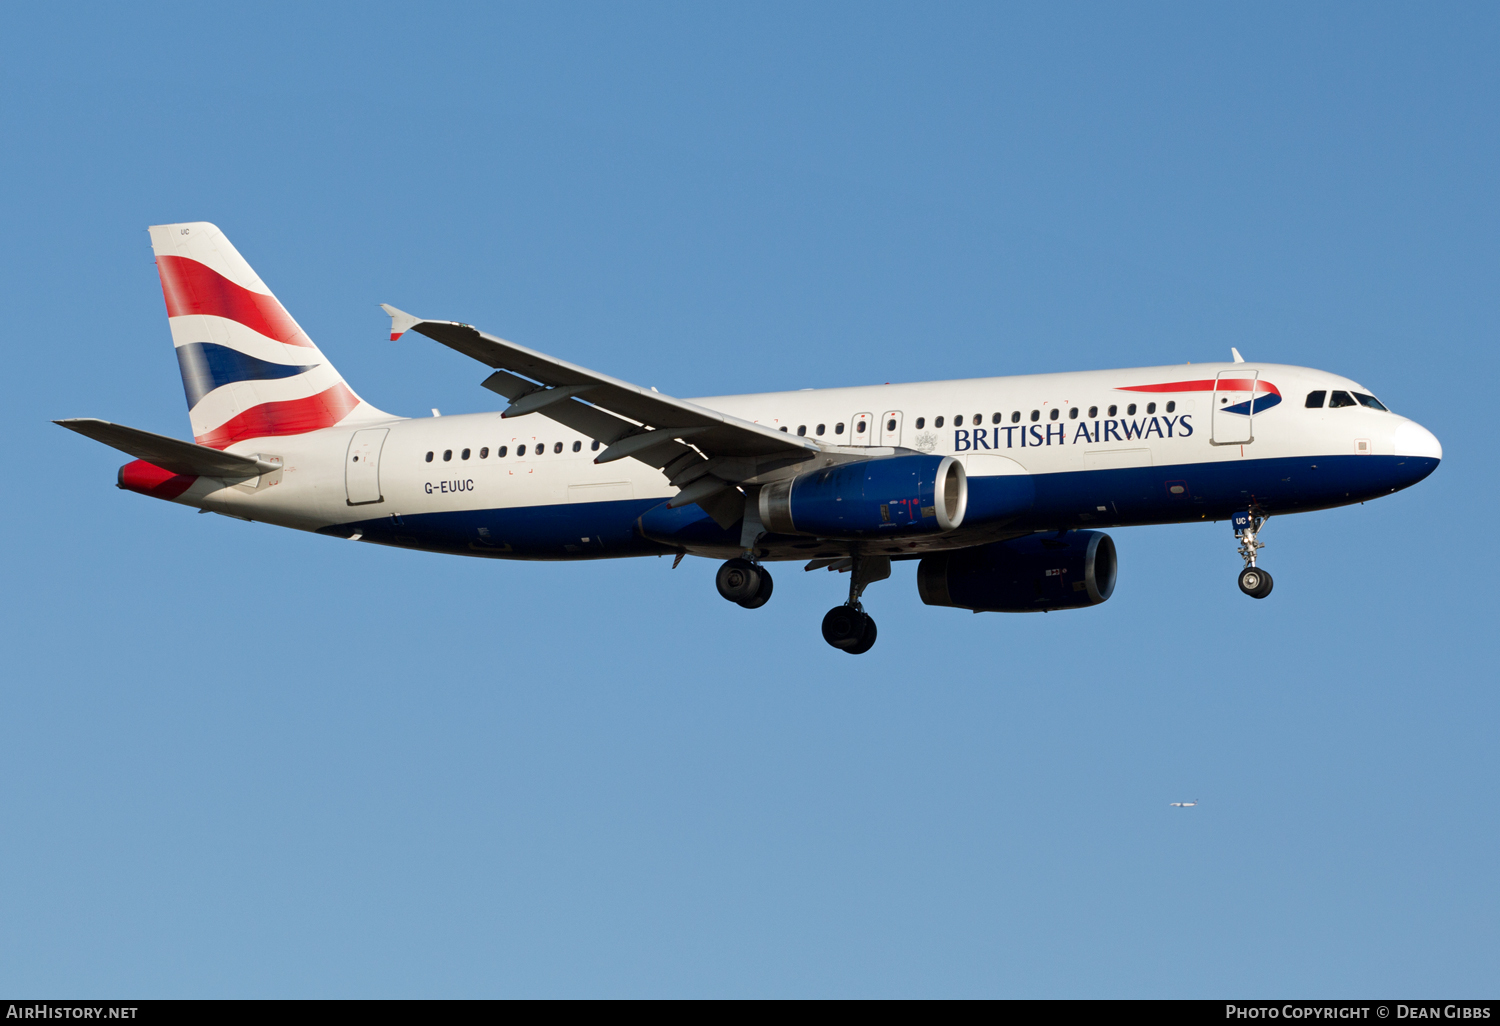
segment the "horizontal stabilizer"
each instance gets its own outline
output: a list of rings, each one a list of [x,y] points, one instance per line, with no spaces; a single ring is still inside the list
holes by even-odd
[[[105,444],[174,474],[239,479],[254,477],[280,469],[279,465],[169,437],[92,418],[76,418],[54,421],[59,425]]]

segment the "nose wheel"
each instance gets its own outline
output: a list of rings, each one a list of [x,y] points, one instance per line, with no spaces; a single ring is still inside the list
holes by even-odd
[[[1247,567],[1239,573],[1238,582],[1240,590],[1245,594],[1253,598],[1262,599],[1266,597],[1272,592],[1273,582],[1271,575],[1266,571],[1257,567]]]
[[[1232,519],[1235,535],[1241,540],[1237,551],[1246,564],[1238,577],[1238,586],[1243,593],[1253,598],[1263,599],[1271,593],[1273,586],[1272,575],[1256,565],[1258,552],[1265,544],[1256,538],[1269,518],[1253,509],[1245,512],[1235,513]]]
[[[766,604],[772,595],[773,583],[770,573],[764,568],[744,558],[737,558],[726,561],[716,574],[716,586],[722,597],[747,609],[756,609]]]

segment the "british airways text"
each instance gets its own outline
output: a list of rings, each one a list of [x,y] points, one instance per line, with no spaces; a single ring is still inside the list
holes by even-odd
[[[987,428],[959,429],[954,432],[954,451],[1035,447],[1055,444],[1100,443],[1153,437],[1168,438],[1179,437],[1184,438],[1192,436],[1191,413],[1178,416],[1155,416],[1141,420],[1096,420],[1092,422],[1038,423]],[[1074,428],[1072,438],[1068,439],[1069,428]]]

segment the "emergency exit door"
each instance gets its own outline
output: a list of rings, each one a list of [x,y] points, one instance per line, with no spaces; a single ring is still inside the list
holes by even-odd
[[[854,446],[874,446],[879,444],[876,438],[875,421],[871,413],[857,413],[851,417],[849,436],[846,444]]]
[[[367,429],[357,431],[351,440],[346,458],[346,493],[348,506],[383,502],[379,479],[379,464],[382,447],[389,429]]]
[[[881,416],[880,445],[888,447],[897,447],[901,446],[902,430],[902,413],[898,411],[888,411]]]

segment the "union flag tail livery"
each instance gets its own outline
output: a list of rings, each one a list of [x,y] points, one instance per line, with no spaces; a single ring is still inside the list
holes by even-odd
[[[390,419],[387,415],[363,403],[221,231],[209,222],[156,225],[149,229],[196,443],[218,449],[248,439],[305,433],[348,422]]]
[[[1238,588],[1257,600],[1271,594],[1271,575],[1257,563],[1268,518],[1368,501],[1416,484],[1436,469],[1443,453],[1436,437],[1352,380],[1311,368],[1244,361],[1233,349],[1234,362],[678,399],[492,336],[464,323],[423,319],[385,304],[393,343],[412,330],[471,357],[486,367],[483,387],[509,401],[504,412],[418,419],[393,418],[361,400],[215,225],[199,222],[150,228],[195,441],[189,442],[86,417],[57,423],[137,457],[118,472],[120,488],[194,508],[350,540],[492,559],[569,560],[651,555],[724,559],[715,581],[721,597],[752,610],[772,597],[771,561],[806,561],[806,569],[848,572],[848,599],[823,617],[823,638],[850,655],[870,650],[877,631],[861,600],[867,586],[891,576],[893,561],[919,560],[915,581],[924,603],[976,611],[1032,612],[1097,606],[1111,596],[1120,567],[1114,542],[1101,528],[1228,520],[1243,564]]]

